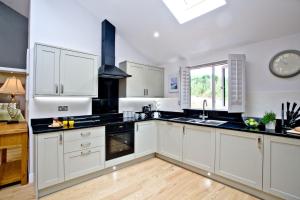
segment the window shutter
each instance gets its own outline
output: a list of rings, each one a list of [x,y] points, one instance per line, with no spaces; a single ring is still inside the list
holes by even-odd
[[[180,70],[180,105],[181,109],[189,109],[190,107],[191,102],[190,87],[190,69],[187,67],[181,67]]]
[[[245,112],[245,72],[246,56],[242,54],[230,54],[229,57],[228,62],[229,74],[228,87],[229,91],[228,96],[228,112],[233,113],[238,113]]]

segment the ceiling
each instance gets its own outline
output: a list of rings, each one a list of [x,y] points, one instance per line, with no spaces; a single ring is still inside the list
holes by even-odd
[[[29,8],[30,0],[0,0],[0,2],[2,2],[20,14],[28,18],[29,14]]]
[[[138,51],[156,64],[162,64],[178,58],[190,58],[210,51],[223,49],[260,41],[300,32],[300,26],[299,22],[300,16],[300,0],[228,0],[226,5],[186,23],[180,25],[166,7],[161,0],[77,0],[83,6],[89,10],[101,20],[105,17],[117,27],[117,32]],[[160,34],[160,38],[154,38],[153,34],[157,30]]]

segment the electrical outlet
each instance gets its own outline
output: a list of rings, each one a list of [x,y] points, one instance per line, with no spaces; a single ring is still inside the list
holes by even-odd
[[[58,111],[68,111],[68,106],[58,106]]]

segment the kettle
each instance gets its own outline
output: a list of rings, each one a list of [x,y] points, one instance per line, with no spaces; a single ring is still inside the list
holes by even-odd
[[[148,106],[144,106],[142,107],[142,111],[143,113],[147,113],[151,112],[151,105],[149,104]]]

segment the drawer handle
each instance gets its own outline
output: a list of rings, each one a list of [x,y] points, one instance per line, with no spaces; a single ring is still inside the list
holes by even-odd
[[[84,148],[91,146],[91,142],[87,142],[89,143],[83,143],[82,142],[81,147]]]
[[[83,137],[86,137],[91,135],[91,132],[87,132],[85,133],[81,133],[82,138]]]
[[[87,151],[82,152],[84,151],[81,152],[81,156],[86,156],[90,154],[91,152],[91,150]]]
[[[125,126],[120,125],[119,128],[123,128]]]

